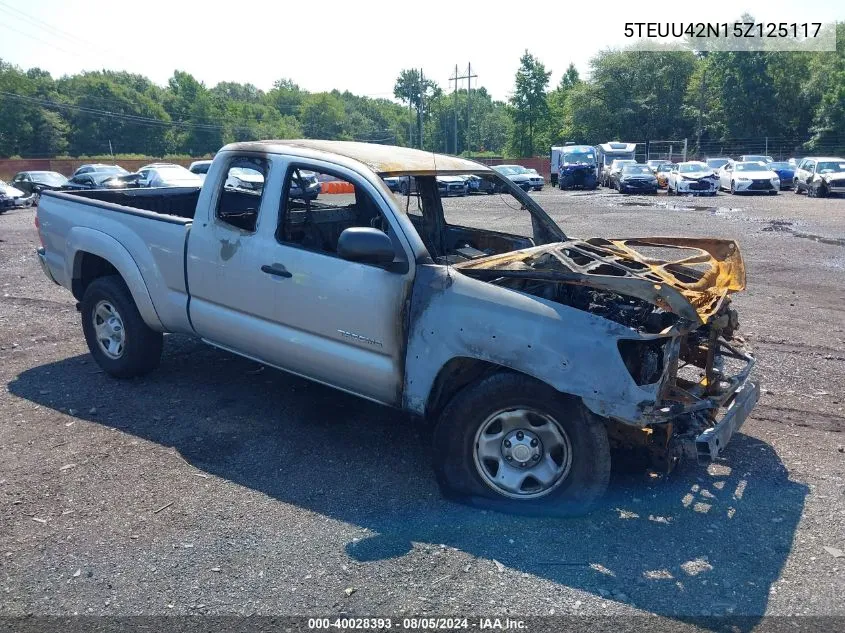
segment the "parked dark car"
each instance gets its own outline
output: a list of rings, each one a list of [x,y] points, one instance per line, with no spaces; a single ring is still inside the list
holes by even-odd
[[[385,177],[383,179],[390,191],[395,193],[400,191],[401,181],[401,177]]]
[[[130,174],[109,176],[101,181],[99,186],[103,188],[117,188],[121,189],[126,188],[138,188],[143,186],[143,174],[136,172]]]
[[[72,177],[84,174],[99,173],[106,173],[110,175],[124,175],[129,173],[127,170],[117,165],[97,164],[84,164],[77,168],[77,170],[73,173]]]
[[[104,182],[111,180],[117,176],[127,176],[128,172],[124,174],[116,174],[113,172],[88,172],[71,177],[60,189],[67,190],[79,190],[98,189],[104,187]]]
[[[795,173],[795,167],[791,165],[788,162],[784,161],[782,162],[774,162],[767,165],[769,169],[777,173],[780,179],[780,189],[791,189],[793,185],[793,181]]]
[[[10,184],[28,195],[39,195],[42,191],[60,189],[66,183],[68,179],[60,173],[52,171],[26,171],[17,173]]]
[[[623,166],[621,172],[615,177],[614,187],[621,193],[656,193],[658,188],[657,179],[655,175],[647,165],[641,164],[628,164]]]

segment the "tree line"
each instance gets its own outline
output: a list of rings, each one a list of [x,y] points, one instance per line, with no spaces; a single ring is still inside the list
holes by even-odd
[[[688,139],[693,151],[732,139],[780,138],[794,144],[796,151],[845,151],[845,23],[837,26],[837,51],[826,53],[784,52],[713,52],[705,54],[675,47],[651,51],[603,50],[590,61],[588,77],[582,78],[571,63],[552,86],[552,71],[528,51],[522,55],[511,95],[506,101],[495,100],[483,86],[447,92],[416,69],[404,69],[394,83],[394,100],[355,95],[349,92],[307,92],[288,79],[280,79],[268,92],[246,83],[224,82],[209,88],[185,71],[176,71],[164,87],[141,75],[105,70],[55,78],[41,69],[22,70],[0,59],[0,157],[94,156],[112,153],[154,156],[211,154],[228,142],[270,138],[323,138],[409,145],[439,152],[517,157],[547,154],[550,146],[569,141],[594,144],[609,140]]]

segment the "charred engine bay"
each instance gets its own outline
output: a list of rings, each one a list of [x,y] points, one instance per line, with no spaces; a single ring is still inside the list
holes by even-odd
[[[597,315],[644,333],[656,334],[676,323],[679,318],[645,301],[604,290],[562,282],[503,277],[494,283]]]
[[[503,276],[492,282],[603,317],[643,333],[656,334],[677,323],[679,319],[676,315],[642,299],[590,286],[588,278],[577,284],[567,279],[558,281],[553,278],[536,279],[531,277],[532,270],[545,277],[554,272],[569,274],[575,272],[566,267],[559,257],[548,251],[520,262],[514,262],[506,270],[499,270]],[[602,264],[591,270],[592,276],[614,272],[611,264]],[[515,277],[510,273],[523,273]]]

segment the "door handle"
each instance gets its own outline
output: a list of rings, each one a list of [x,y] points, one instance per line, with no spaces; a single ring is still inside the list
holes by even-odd
[[[280,264],[274,265],[263,265],[260,269],[264,272],[271,275],[286,278],[291,278],[293,274],[288,271]]]

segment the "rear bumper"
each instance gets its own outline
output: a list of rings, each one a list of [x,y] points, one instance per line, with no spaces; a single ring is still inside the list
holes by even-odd
[[[39,262],[41,266],[42,270],[47,278],[54,283],[58,285],[59,283],[54,277],[51,272],[47,263],[46,258],[46,253],[44,247],[39,247],[36,252]]]

